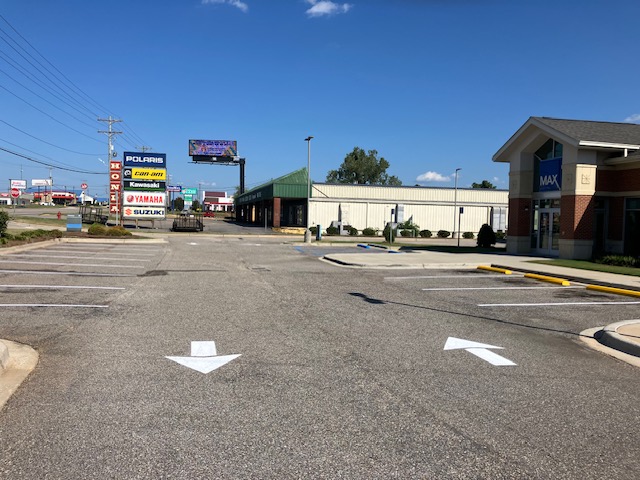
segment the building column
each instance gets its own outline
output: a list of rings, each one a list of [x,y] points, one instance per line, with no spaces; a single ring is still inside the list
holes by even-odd
[[[593,253],[594,207],[594,201],[596,173],[596,166],[583,164],[563,164],[562,173],[562,189],[560,223],[560,239],[559,243],[560,251],[560,258],[583,259],[590,259]]]
[[[511,254],[527,254],[531,252],[531,228],[533,177],[533,154],[523,152],[519,159],[511,162],[509,176],[509,202],[508,219],[507,252]]]
[[[281,220],[280,222],[281,214],[281,198],[279,197],[274,197],[273,200],[273,227],[278,229],[281,225]]]

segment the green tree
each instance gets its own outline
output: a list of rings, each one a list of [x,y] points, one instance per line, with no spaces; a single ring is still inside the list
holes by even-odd
[[[389,162],[382,157],[378,158],[378,152],[374,150],[365,151],[359,147],[355,147],[345,158],[338,170],[330,170],[327,175],[326,180],[329,183],[400,186],[403,183],[395,176],[391,176],[386,173],[387,168],[390,166]]]
[[[184,199],[181,197],[176,197],[174,201],[174,209],[180,211],[182,211],[184,208]]]
[[[471,185],[472,188],[485,189],[496,189],[496,186],[495,186],[487,180],[482,180],[482,182],[480,183],[473,182]]]
[[[193,211],[198,212],[201,210],[201,205],[199,201],[199,200],[195,199],[197,200],[193,200],[191,208]]]

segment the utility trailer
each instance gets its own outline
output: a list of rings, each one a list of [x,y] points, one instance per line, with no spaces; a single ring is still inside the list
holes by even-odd
[[[92,224],[95,223],[100,223],[106,225],[109,217],[108,214],[105,213],[103,208],[90,205],[81,205],[79,208],[79,213],[82,218],[82,223]]]
[[[204,228],[203,218],[202,214],[198,214],[192,213],[187,214],[185,213],[174,219],[172,229],[172,231],[181,232],[195,232],[199,231],[202,232]]]

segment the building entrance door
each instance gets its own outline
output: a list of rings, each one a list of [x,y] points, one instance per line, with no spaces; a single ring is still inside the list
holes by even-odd
[[[560,210],[553,208],[544,208],[539,210],[539,219],[538,232],[539,232],[537,249],[540,254],[551,256],[558,256],[559,254],[560,217]]]

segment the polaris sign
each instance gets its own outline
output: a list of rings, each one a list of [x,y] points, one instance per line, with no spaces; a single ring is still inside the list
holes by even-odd
[[[550,191],[561,191],[561,173],[562,157],[548,160],[540,161],[539,165],[539,176],[537,188],[537,191],[541,192]]]
[[[124,166],[133,167],[143,167],[166,168],[166,154],[153,153],[124,152]]]

